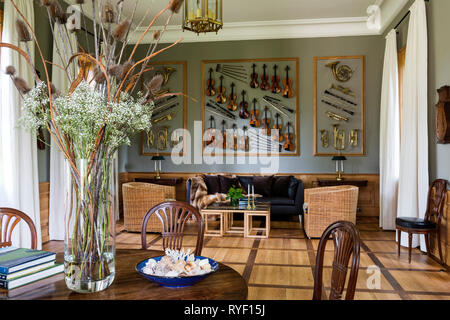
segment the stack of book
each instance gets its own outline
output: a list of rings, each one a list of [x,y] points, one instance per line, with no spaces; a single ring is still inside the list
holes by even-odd
[[[51,252],[12,247],[8,247],[4,248],[0,248],[0,288],[2,288],[10,290],[57,274],[63,272],[64,268],[63,264],[59,264],[55,262],[56,254]]]
[[[246,208],[248,204],[248,197],[244,198],[239,199],[239,208]],[[256,197],[254,202],[256,206],[258,204],[258,200]],[[250,197],[250,203],[252,206],[253,201],[252,197],[251,199]]]

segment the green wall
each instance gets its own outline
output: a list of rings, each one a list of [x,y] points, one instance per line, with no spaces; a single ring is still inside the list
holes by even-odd
[[[379,108],[384,50],[384,39],[380,36],[363,36],[356,37],[273,40],[242,41],[205,43],[191,43],[181,44],[167,51],[157,59],[163,61],[187,60],[188,66],[188,95],[197,99],[197,103],[189,101],[188,106],[188,129],[193,133],[193,121],[201,121],[201,61],[213,59],[239,59],[293,57],[300,60],[300,104],[299,109],[300,151],[301,155],[297,157],[281,157],[280,164],[280,172],[325,173],[334,172],[335,166],[330,157],[313,157],[313,56],[333,56],[366,55],[366,157],[350,157],[345,164],[347,173],[379,173]],[[148,157],[140,156],[140,137],[134,137],[132,147],[122,148],[120,155],[120,171],[153,171],[153,164]],[[185,165],[175,166],[169,159],[163,163],[163,170],[177,172],[259,172],[259,167],[252,165],[218,165],[214,166],[202,165]],[[138,57],[143,57],[146,48],[140,48]]]

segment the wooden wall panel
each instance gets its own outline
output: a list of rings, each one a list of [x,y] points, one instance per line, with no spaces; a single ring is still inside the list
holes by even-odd
[[[343,176],[353,180],[368,180],[368,186],[360,189],[360,193],[358,206],[361,210],[358,212],[358,216],[362,216],[379,217],[379,174],[347,174]],[[201,173],[162,173],[161,178],[183,178],[183,183],[177,186],[177,200],[186,201],[186,180]],[[334,174],[300,174],[276,174],[279,175],[292,175],[303,181],[305,188],[312,188],[317,187],[317,179],[333,179],[337,176]],[[129,172],[125,173],[121,173],[119,177],[119,204],[121,215],[122,213],[122,196],[121,194],[122,184],[126,182],[131,182],[138,178],[150,178],[154,177],[154,173],[134,172]],[[238,175],[253,175],[249,174],[241,173]],[[223,174],[232,174],[230,173],[220,173]],[[218,173],[209,173],[213,175]]]
[[[42,243],[48,242],[49,240],[49,192],[50,184],[49,182],[39,183],[40,205],[40,219],[42,239]]]

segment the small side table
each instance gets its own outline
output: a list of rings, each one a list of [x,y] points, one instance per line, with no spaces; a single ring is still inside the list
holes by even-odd
[[[202,218],[204,222],[205,227],[204,228],[204,236],[217,237],[222,237],[224,234],[223,222],[224,218],[224,213],[219,211],[201,211]],[[219,217],[220,221],[219,226],[219,230],[217,230],[209,229],[208,224],[208,216]]]

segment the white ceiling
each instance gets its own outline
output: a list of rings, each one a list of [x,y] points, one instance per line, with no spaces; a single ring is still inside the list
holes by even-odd
[[[184,38],[184,42],[262,39],[319,37],[381,34],[387,26],[409,0],[223,0],[223,12],[224,28],[217,34],[209,34],[197,36],[191,32],[181,32],[182,11],[173,18],[163,38],[165,42],[172,42],[181,37]],[[124,4],[124,16],[131,17],[136,1],[138,4],[134,21],[136,28],[139,21],[144,19],[140,29],[145,28],[155,15],[167,4],[169,0],[127,0]],[[373,29],[367,27],[367,21],[368,17],[367,8],[374,4],[379,5],[381,10],[381,19],[379,28]],[[169,14],[164,13],[155,25],[155,28],[162,28]],[[84,6],[85,13],[92,17],[92,7],[88,0]],[[137,30],[131,37],[133,41],[137,39],[143,30]],[[65,0],[69,3],[75,3],[75,0]],[[150,42],[151,35],[145,39]],[[110,0],[113,4],[118,0]]]

